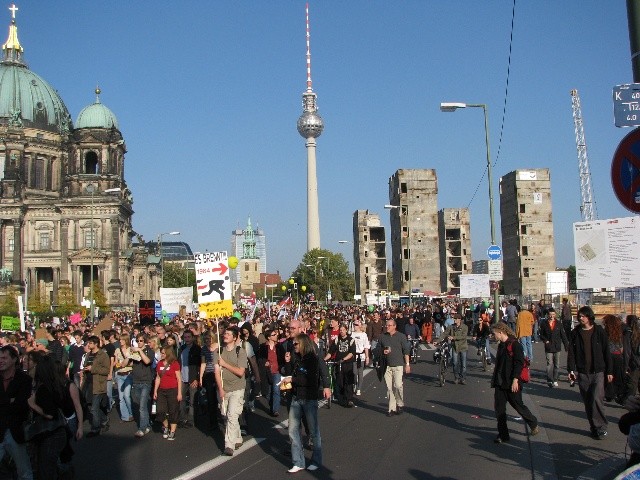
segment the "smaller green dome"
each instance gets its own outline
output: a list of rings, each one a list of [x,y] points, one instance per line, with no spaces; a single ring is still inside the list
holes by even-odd
[[[100,102],[99,96],[101,92],[99,88],[95,92],[97,96],[95,103],[88,106],[83,109],[78,116],[75,125],[75,129],[88,128],[114,128],[119,129],[117,120],[112,111]]]

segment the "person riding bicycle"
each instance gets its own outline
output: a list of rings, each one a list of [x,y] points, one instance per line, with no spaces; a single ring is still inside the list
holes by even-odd
[[[410,316],[407,324],[405,325],[404,330],[405,335],[410,339],[420,339],[420,329],[416,323],[413,316]]]
[[[330,346],[327,354],[325,360],[333,359],[339,364],[339,368],[336,368],[336,381],[338,389],[338,398],[342,401],[343,405],[349,408],[353,407],[354,381],[353,363],[356,356],[356,347],[355,342],[348,333],[347,325],[343,324],[339,326],[339,334],[337,339]]]
[[[478,323],[474,326],[473,335],[473,339],[476,343],[478,350],[478,355],[482,354],[480,349],[485,348],[487,363],[489,366],[491,363],[491,359],[489,347],[489,342],[491,333],[490,324],[490,320],[488,314],[484,313],[481,314]]]

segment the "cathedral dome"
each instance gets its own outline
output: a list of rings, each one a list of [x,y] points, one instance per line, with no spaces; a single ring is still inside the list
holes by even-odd
[[[116,118],[112,111],[100,102],[99,96],[101,92],[100,89],[96,89],[96,102],[84,108],[79,114],[75,123],[76,129],[87,128],[114,128],[118,129],[118,123]]]
[[[8,41],[2,46],[4,56],[0,64],[0,123],[7,123],[14,126],[36,128],[58,133],[67,133],[72,127],[71,118],[65,105],[58,93],[45,81],[27,67],[22,58],[23,49],[18,41],[15,17],[10,25]]]

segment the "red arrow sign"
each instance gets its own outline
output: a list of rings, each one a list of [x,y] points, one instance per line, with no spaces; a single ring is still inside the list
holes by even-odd
[[[214,268],[210,271],[215,272],[219,272],[220,276],[223,276],[228,269],[228,267],[223,263],[219,263],[219,267],[218,268]]]

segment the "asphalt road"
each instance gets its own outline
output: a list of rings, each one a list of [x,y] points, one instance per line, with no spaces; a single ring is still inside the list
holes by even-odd
[[[617,430],[617,420],[624,410],[612,404],[607,411],[611,421],[608,438],[601,441],[591,439],[578,391],[564,382],[556,389],[549,389],[544,378],[544,358],[541,345],[536,343],[534,351],[533,380],[525,388],[525,401],[539,418],[541,432],[537,437],[527,438],[524,424],[510,416],[511,443],[499,445],[493,443],[496,433],[496,423],[493,411],[493,391],[489,386],[490,372],[481,371],[474,348],[470,346],[466,385],[455,385],[450,381],[442,388],[436,382],[437,367],[432,360],[432,352],[422,350],[419,361],[405,381],[405,414],[386,418],[386,389],[373,372],[366,374],[362,397],[356,397],[356,408],[348,409],[338,406],[320,411],[324,466],[316,472],[301,471],[294,476],[301,478],[344,479],[435,479],[558,478],[610,478],[623,469],[626,438]],[[286,420],[269,418],[259,398],[256,411],[250,418],[250,435],[233,457],[222,456],[223,434],[203,427],[209,422],[203,417],[192,429],[178,429],[176,441],[170,442],[162,439],[157,426],[155,432],[141,439],[134,438],[135,425],[120,422],[116,412],[111,412],[111,431],[96,438],[81,440],[74,461],[78,479],[109,479],[136,480],[141,477],[157,480],[184,479],[249,479],[286,477],[291,464],[288,452]]]

